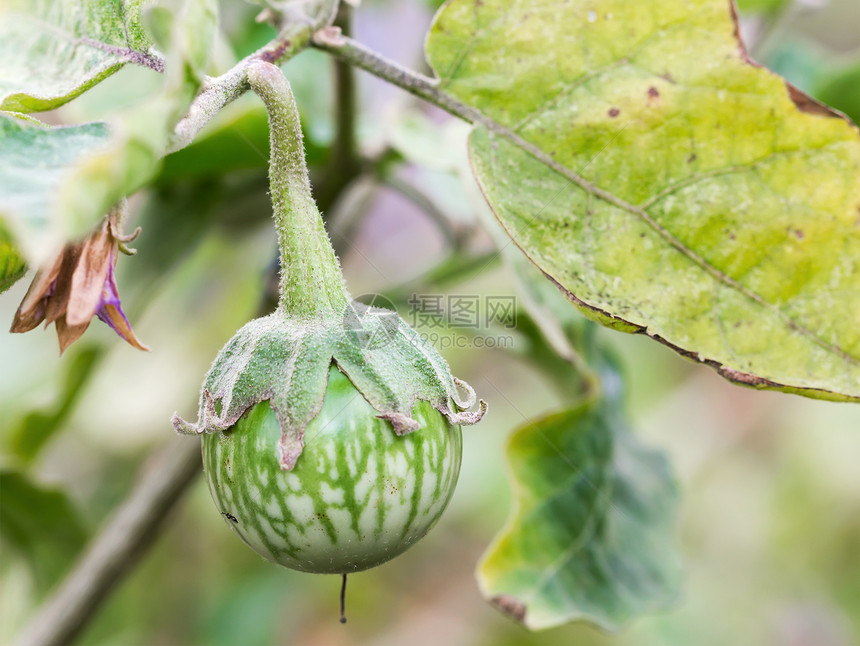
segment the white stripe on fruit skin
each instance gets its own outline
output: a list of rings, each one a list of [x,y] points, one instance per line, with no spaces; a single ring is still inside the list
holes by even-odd
[[[282,477],[276,477],[275,480],[276,485],[279,492],[285,495],[291,492],[299,492],[302,488],[301,478],[293,472],[285,472]]]
[[[323,502],[329,505],[344,505],[344,492],[343,488],[334,488],[324,481],[320,486],[320,492]]]
[[[314,504],[310,495],[306,494],[291,494],[286,498],[287,507],[291,510],[293,518],[300,524],[304,525],[314,516]]]
[[[402,451],[397,451],[389,454],[386,460],[386,469],[389,476],[401,480],[405,479],[408,475],[409,468],[406,457]]]
[[[346,509],[332,507],[325,512],[336,529],[337,543],[347,545],[356,542],[360,539],[352,527],[352,514]]]
[[[299,527],[290,523],[285,525],[286,529],[286,538],[289,543],[293,545],[299,545],[302,540],[304,535],[301,531]]]
[[[272,497],[266,504],[264,508],[265,512],[270,520],[275,521],[283,521],[284,517],[283,512],[281,507],[276,500]]]
[[[350,444],[346,450],[346,461],[348,470],[350,477],[354,478],[357,474],[357,467],[354,453],[355,453],[355,444]]]
[[[439,491],[439,478],[434,470],[430,469],[425,469],[420,495],[418,508],[419,512],[426,509],[431,506],[434,500],[434,494]]]
[[[361,476],[355,487],[355,496],[358,503],[367,505],[369,502],[362,502],[367,500],[370,491],[377,481],[376,455],[370,454],[368,458],[364,472]]]
[[[379,503],[379,495],[378,491],[374,490],[369,493],[366,502],[362,509],[358,522],[361,534],[363,540],[368,540],[375,536],[376,532],[376,518],[377,512],[376,508]]]

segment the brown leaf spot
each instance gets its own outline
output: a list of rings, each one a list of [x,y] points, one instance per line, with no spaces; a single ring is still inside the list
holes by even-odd
[[[614,107],[609,110],[608,114],[611,118],[615,118],[619,116],[621,112],[620,109]]]
[[[514,597],[510,595],[499,595],[490,599],[490,603],[506,615],[521,623],[524,622],[527,610],[525,604]]]
[[[661,95],[659,91],[656,87],[652,86],[653,87],[650,87],[648,91],[648,95],[652,98],[657,98]]]

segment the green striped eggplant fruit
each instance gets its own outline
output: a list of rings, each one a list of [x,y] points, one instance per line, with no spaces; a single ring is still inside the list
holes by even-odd
[[[202,435],[204,467],[214,502],[232,530],[249,546],[266,559],[296,570],[317,573],[349,573],[373,567],[394,558],[423,537],[436,522],[451,499],[459,473],[462,451],[461,429],[427,402],[417,401],[411,413],[422,428],[403,436],[396,435],[390,422],[377,417],[378,413],[339,369],[332,365],[322,408],[305,429],[303,450],[292,470],[284,470],[279,462],[277,448],[282,432],[276,415],[267,400],[253,405],[227,430]]]

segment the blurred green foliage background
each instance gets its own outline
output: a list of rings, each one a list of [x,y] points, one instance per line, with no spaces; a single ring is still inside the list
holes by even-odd
[[[531,635],[483,602],[471,573],[478,558],[507,515],[510,501],[503,457],[505,438],[513,427],[560,404],[553,390],[532,368],[506,351],[466,348],[445,351],[455,373],[470,382],[492,405],[482,424],[465,430],[464,462],[459,486],[449,510],[428,537],[398,560],[350,578],[347,626],[337,623],[338,578],[295,573],[265,563],[232,535],[212,505],[201,478],[168,522],[166,530],[79,640],[90,646],[191,645],[465,644],[479,646],[555,644],[852,646],[860,634],[860,408],[736,388],[646,339],[601,332],[621,354],[629,384],[628,408],[643,440],[670,453],[682,486],[680,532],[685,568],[684,594],[673,612],[637,620],[624,633],[608,636],[581,624]],[[8,642],[70,565],[81,546],[128,491],[145,457],[156,447],[187,440],[174,437],[169,421],[174,410],[192,415],[202,376],[218,349],[261,305],[276,252],[266,188],[268,134],[264,110],[248,95],[228,108],[195,145],[168,158],[154,188],[132,199],[136,224],[143,226],[138,257],[120,260],[118,280],[126,312],[153,353],[136,353],[98,323],[60,360],[52,334],[0,335],[0,442],[2,465],[32,474],[29,482],[9,473],[1,481],[3,540],[0,564],[0,641]],[[511,279],[499,263],[440,288],[427,273],[447,259],[446,231],[395,187],[405,182],[420,187],[472,255],[491,250],[490,240],[475,224],[476,194],[464,176],[466,128],[377,80],[359,73],[358,139],[368,162],[344,191],[326,190],[323,179],[332,162],[334,120],[332,63],[319,52],[307,51],[284,67],[300,101],[315,186],[353,293],[382,292],[396,298],[412,291],[459,294],[512,295]],[[855,0],[745,1],[744,31],[752,57],[860,122],[860,4]],[[407,65],[423,69],[422,42],[435,2],[380,0],[364,3],[354,16],[357,39]],[[100,119],[135,103],[158,79],[148,70],[128,68],[48,118],[57,123]],[[253,22],[254,8],[241,2],[222,2],[224,36],[213,59],[216,72],[273,37],[269,27]],[[9,321],[26,288],[24,280],[0,298],[0,319]],[[32,482],[55,493],[30,491]],[[398,299],[407,321],[409,305]]]

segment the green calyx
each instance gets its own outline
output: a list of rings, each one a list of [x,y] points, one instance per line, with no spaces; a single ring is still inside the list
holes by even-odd
[[[291,470],[303,449],[305,428],[322,408],[329,371],[333,364],[347,375],[352,384],[399,436],[422,428],[411,412],[418,401],[427,402],[446,416],[451,424],[466,425],[478,422],[487,408],[482,400],[478,412],[464,412],[476,403],[475,393],[467,384],[453,377],[447,364],[433,346],[393,312],[353,302],[345,288],[340,268],[311,194],[304,158],[298,114],[287,80],[276,66],[259,61],[248,66],[248,81],[267,106],[271,128],[270,181],[274,215],[281,251],[281,286],[279,306],[273,314],[247,323],[222,349],[206,377],[201,394],[197,423],[190,423],[174,414],[173,425],[180,434],[217,433],[231,428],[250,406],[267,400],[277,415],[282,432],[277,455],[282,469]]]
[[[446,362],[431,344],[392,312],[383,309],[367,308],[357,303],[350,306],[344,320],[335,325],[329,320],[310,322],[289,318],[279,311],[246,324],[222,349],[205,379],[199,405],[198,423],[189,423],[174,414],[173,423],[178,432],[187,434],[216,433],[230,429],[250,406],[267,400],[278,417],[282,432],[278,450],[281,467],[288,470],[294,466],[303,449],[305,428],[322,408],[330,366],[334,363],[378,413],[377,417],[388,421],[399,436],[421,429],[421,425],[411,414],[417,401],[425,401],[445,415],[451,424],[468,425],[479,421],[487,408],[482,400],[479,412],[462,412],[476,404],[474,389],[453,377]]]

